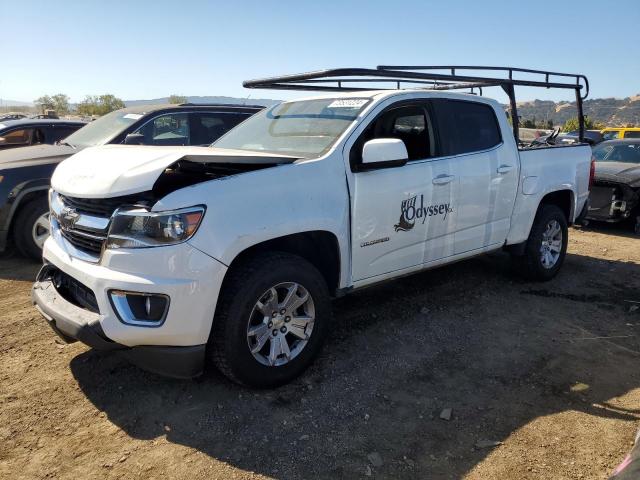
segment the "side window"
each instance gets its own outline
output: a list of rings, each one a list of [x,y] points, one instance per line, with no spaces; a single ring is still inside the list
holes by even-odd
[[[350,152],[350,160],[352,167],[361,162],[362,148],[367,141],[382,138],[395,138],[403,141],[407,149],[409,160],[421,160],[435,156],[435,145],[432,125],[426,108],[420,105],[408,105],[389,109],[379,116],[368,126],[355,143]]]
[[[620,131],[605,131],[603,135],[603,140],[609,140],[616,139],[620,137]]]
[[[24,129],[14,130],[0,135],[0,146],[5,145],[9,146],[13,146],[30,145],[33,133],[33,129],[29,128]]]
[[[209,145],[238,124],[248,118],[248,114],[217,112],[198,112],[190,114],[191,122],[191,138],[190,145]]]
[[[640,131],[626,131],[624,137],[625,138],[640,138]]]
[[[187,113],[170,113],[158,117],[146,123],[134,133],[141,133],[144,137],[143,144],[147,145],[168,146],[183,146],[189,144],[189,126]]]
[[[48,143],[54,143],[63,139],[70,135],[78,129],[78,127],[66,126],[57,126],[57,125],[48,132]]]
[[[438,122],[440,126],[440,135],[447,155],[454,155],[486,150],[494,147],[502,141],[499,125],[493,108],[488,105],[471,101],[441,100],[438,104]]]

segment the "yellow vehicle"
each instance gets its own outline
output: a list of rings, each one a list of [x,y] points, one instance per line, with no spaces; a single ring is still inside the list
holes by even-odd
[[[640,138],[640,128],[636,127],[623,127],[619,128],[604,128],[601,132],[603,136],[603,140],[609,140],[625,138]]]

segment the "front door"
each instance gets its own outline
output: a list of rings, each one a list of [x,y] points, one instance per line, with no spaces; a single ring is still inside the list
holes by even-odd
[[[428,259],[440,258],[452,254],[455,217],[454,201],[458,184],[457,177],[450,171],[448,162],[437,160],[437,147],[428,102],[422,101],[398,106],[391,106],[375,118],[360,135],[350,150],[350,164],[355,171],[352,200],[352,273],[354,282],[421,265]],[[364,142],[376,138],[400,138],[407,148],[409,161],[405,166],[357,172]]]

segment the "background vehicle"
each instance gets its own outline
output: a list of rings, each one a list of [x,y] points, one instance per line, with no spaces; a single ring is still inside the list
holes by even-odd
[[[572,131],[565,133],[560,133],[556,139],[556,143],[580,143],[579,132],[577,131]],[[604,140],[604,138],[601,132],[596,130],[586,130],[584,133],[584,139],[592,145],[596,145]]]
[[[84,126],[85,122],[67,120],[45,119],[22,119],[18,120],[7,121],[0,123],[0,151],[20,147],[27,147],[32,145],[53,144],[69,135]]]
[[[161,146],[192,145],[208,145],[236,125],[263,108],[259,106],[209,105],[182,104],[178,105],[146,105],[127,108],[112,112],[88,124],[56,145],[41,145],[0,152],[0,174],[3,179],[0,183],[0,251],[5,250],[8,239],[12,237],[17,248],[25,255],[35,259],[40,259],[43,241],[49,235],[47,192],[51,175],[58,163],[87,147],[108,144],[140,144]],[[48,122],[43,119],[34,122]]]
[[[43,247],[44,265],[33,288],[33,300],[52,328],[68,341],[80,340],[95,348],[120,349],[136,363],[156,372],[183,378],[201,373],[206,356],[231,380],[264,388],[287,382],[303,371],[317,354],[331,325],[330,298],[377,283],[502,248],[511,252],[520,272],[532,279],[549,280],[559,272],[566,254],[568,229],[587,203],[592,151],[587,144],[564,146],[519,143],[517,120],[511,128],[499,102],[475,95],[442,91],[460,88],[460,83],[505,87],[514,105],[513,86],[519,84],[571,89],[580,100],[583,76],[556,74],[571,81],[548,81],[550,72],[536,72],[546,81],[514,81],[519,69],[499,69],[507,78],[490,78],[452,73],[474,67],[451,67],[452,74],[434,74],[431,67],[380,67],[376,69],[339,69],[246,82],[247,87],[329,90],[328,95],[286,102],[257,114],[218,140],[212,148],[155,149],[147,147],[108,146],[85,150],[59,165],[52,178],[51,207],[52,234]],[[360,90],[356,85],[375,81],[391,83],[392,90]],[[394,89],[401,82],[432,85],[437,78],[439,88]]]
[[[635,138],[640,138],[640,128],[636,127],[621,127],[619,128],[606,128],[601,131],[604,140],[624,139]]]
[[[593,152],[595,160],[595,172],[594,183],[591,190],[588,219],[600,221],[612,222],[633,221],[635,232],[640,234],[640,138],[605,141],[595,148]]]
[[[18,120],[22,119],[27,118],[27,115],[19,112],[17,113],[11,112],[3,114],[0,114],[0,122],[12,120]]]

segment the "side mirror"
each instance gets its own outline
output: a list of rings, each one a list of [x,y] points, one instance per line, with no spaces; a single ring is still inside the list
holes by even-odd
[[[399,139],[389,138],[382,138],[368,141],[364,144],[362,152],[362,170],[381,168],[390,168],[405,165],[408,160],[408,153],[405,145],[403,141]]]
[[[131,133],[125,136],[124,143],[126,145],[143,145],[144,143],[144,135],[140,133]]]

